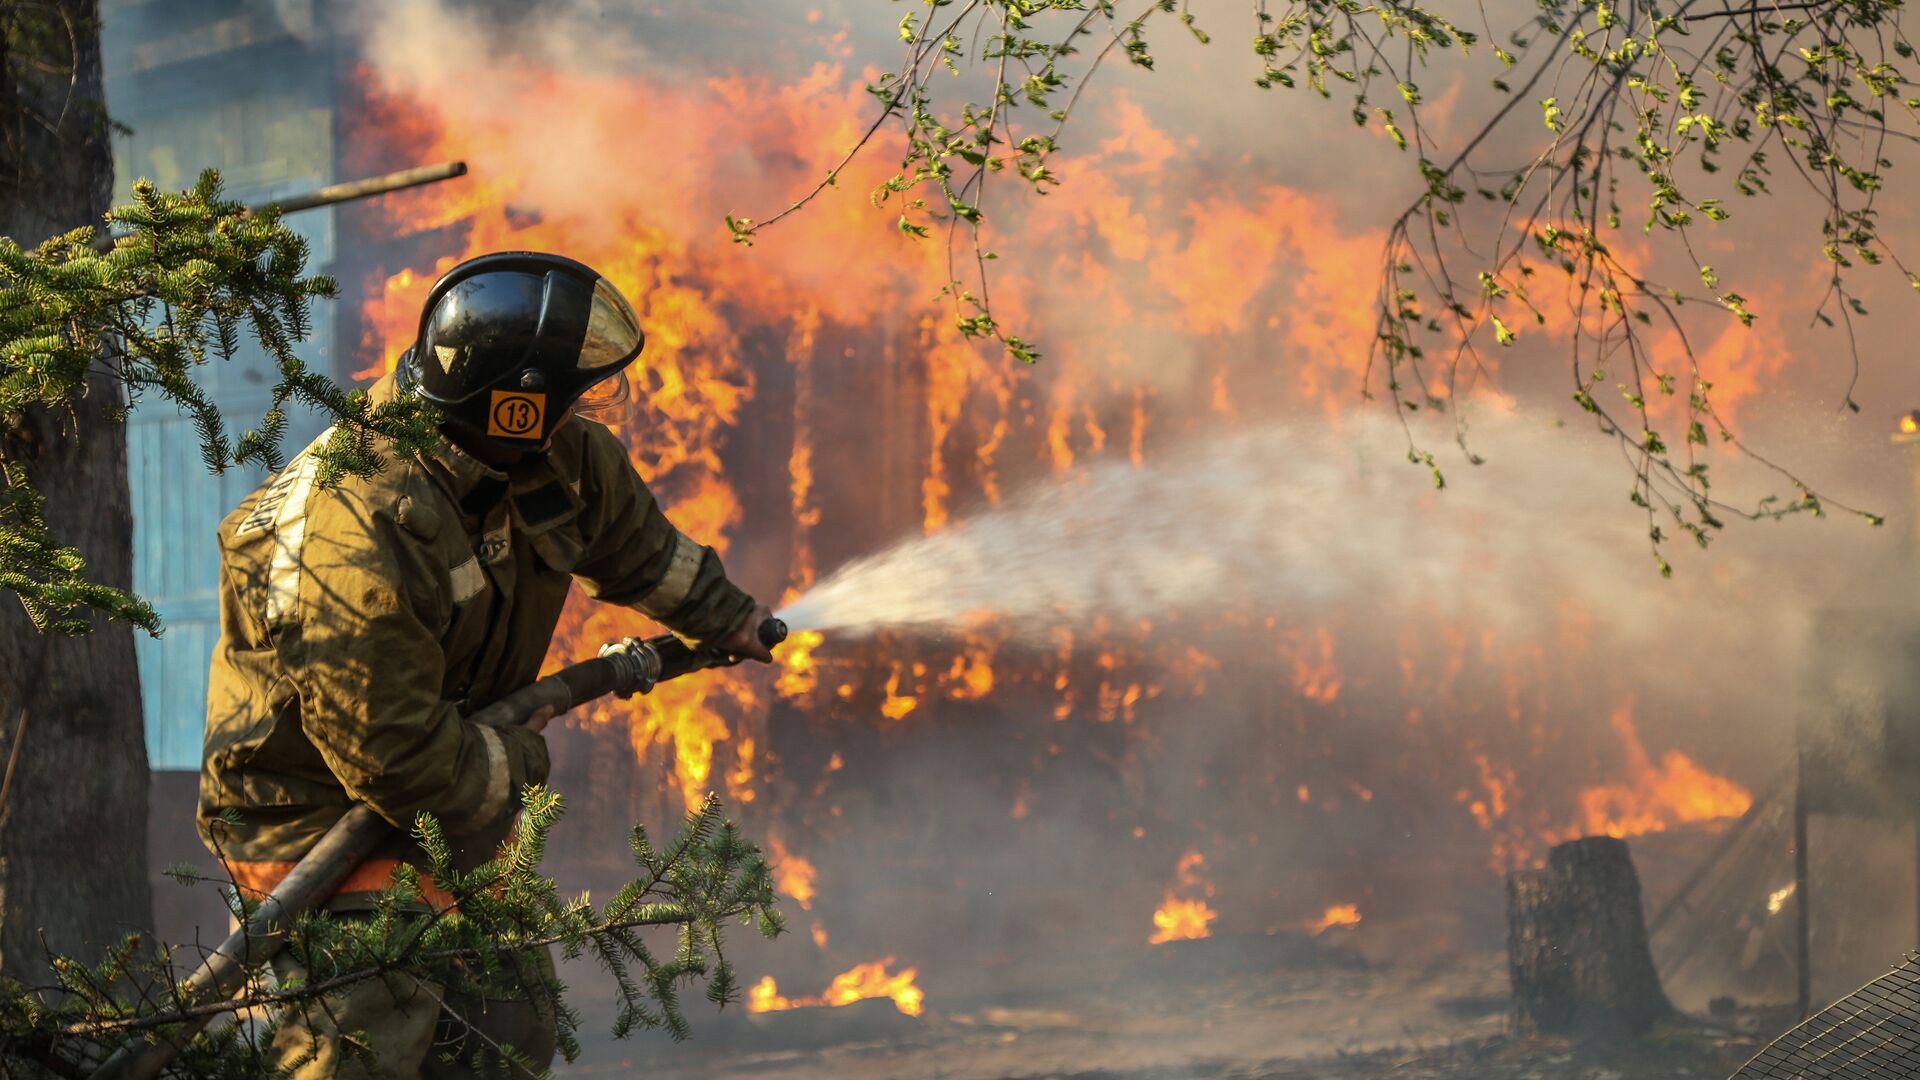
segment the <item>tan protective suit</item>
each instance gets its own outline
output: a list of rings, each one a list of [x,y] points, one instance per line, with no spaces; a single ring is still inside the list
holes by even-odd
[[[468,724],[462,717],[536,678],[570,585],[576,581],[596,600],[635,608],[694,642],[724,635],[748,617],[754,601],[727,579],[717,553],[683,535],[667,520],[614,437],[604,426],[576,417],[557,432],[548,453],[502,473],[445,442],[427,458],[394,460],[379,475],[322,487],[310,447],[239,505],[220,525],[222,632],[212,661],[199,811],[201,837],[229,868],[254,869],[295,861],[356,801],[365,802],[401,830],[380,857],[414,858],[406,832],[420,812],[433,813],[462,848],[484,858],[511,827],[521,786],[546,780],[549,757],[541,734]],[[433,1022],[438,1008],[385,1010]],[[299,1076],[358,1075],[313,1065]],[[374,388],[376,397],[392,394],[391,377]],[[377,987],[357,998],[392,998]],[[237,825],[217,820],[231,810]]]

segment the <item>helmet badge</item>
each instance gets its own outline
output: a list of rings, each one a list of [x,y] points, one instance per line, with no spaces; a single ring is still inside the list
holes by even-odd
[[[522,439],[539,437],[544,425],[547,396],[543,393],[495,390],[491,394],[487,431],[490,436]]]

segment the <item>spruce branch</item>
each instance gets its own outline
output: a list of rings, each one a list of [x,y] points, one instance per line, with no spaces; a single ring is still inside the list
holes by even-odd
[[[460,871],[437,821],[423,815],[413,829],[437,884],[455,898],[455,906],[442,909],[423,903],[418,869],[404,865],[364,914],[309,912],[290,927],[286,949],[305,977],[274,985],[259,974],[233,999],[201,1000],[179,982],[174,949],[146,950],[137,938],[126,939],[93,965],[50,955],[50,984],[36,987],[0,981],[0,1067],[28,1060],[80,1072],[127,1038],[170,1038],[183,1022],[245,1011],[274,1013],[276,1025],[325,1007],[325,997],[370,980],[398,978],[441,989],[526,999],[551,1009],[558,1023],[560,1048],[569,1061],[578,1053],[579,1016],[560,981],[533,960],[543,949],[558,948],[567,956],[592,954],[615,976],[617,1037],[652,1028],[683,1039],[693,1031],[679,999],[682,983],[705,978],[705,998],[721,1008],[738,1000],[737,978],[720,953],[723,926],[732,921],[749,922],[771,938],[780,927],[769,864],[710,798],[686,819],[671,845],[656,854],[638,825],[633,834],[649,854],[636,858],[636,877],[619,890],[619,900],[599,910],[584,896],[564,899],[537,867],[550,830],[565,809],[560,796],[541,786],[524,789],[518,830],[483,865]],[[252,1076],[262,1067],[257,1043],[231,1025],[196,1034],[169,1076]],[[647,932],[673,932],[676,946],[664,956],[645,941]],[[244,919],[259,903],[235,890],[237,915]],[[207,880],[190,868],[178,868],[182,881]]]
[[[223,196],[219,176],[210,169],[186,192],[162,192],[146,180],[135,183],[133,202],[109,212],[106,223],[126,230],[107,251],[98,250],[91,226],[53,237],[30,252],[0,236],[0,414],[9,430],[0,445],[0,586],[13,591],[42,632],[84,633],[103,615],[158,633],[158,614],[140,598],[90,579],[84,553],[61,545],[49,530],[32,473],[47,424],[73,414],[84,395],[102,392],[102,372],[130,410],[168,401],[192,422],[208,471],[252,465],[275,471],[286,463],[281,444],[292,403],[312,407],[333,418],[332,435],[315,451],[323,484],[377,472],[389,456],[423,453],[431,444],[435,416],[425,405],[407,399],[374,406],[362,391],[348,391],[308,367],[296,351],[311,329],[311,303],[337,294],[331,278],[306,274],[308,242],[283,224],[274,207],[255,212]],[[233,360],[244,334],[252,337],[278,370],[269,405],[258,421],[237,435],[204,385],[205,364]]]

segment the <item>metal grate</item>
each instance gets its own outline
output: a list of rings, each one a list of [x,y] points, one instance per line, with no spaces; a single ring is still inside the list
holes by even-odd
[[[1899,966],[1842,999],[1775,1040],[1738,1071],[1731,1080],[1920,1080],[1920,954],[1909,954]]]

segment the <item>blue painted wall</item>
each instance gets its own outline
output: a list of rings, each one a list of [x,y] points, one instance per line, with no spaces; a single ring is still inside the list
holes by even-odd
[[[335,42],[315,18],[314,4],[288,0],[108,0],[101,5],[108,106],[114,119],[132,130],[115,138],[116,203],[128,199],[134,179],[146,176],[164,187],[185,188],[208,166],[222,170],[230,195],[252,203],[334,182]],[[218,553],[213,541],[219,520],[264,478],[260,470],[232,470],[220,477],[206,471],[192,425],[168,404],[154,401],[134,410],[129,421],[130,478],[135,528],[134,587],[156,605],[166,627],[161,637],[136,639],[149,753],[154,769],[198,768],[209,658],[217,633]],[[237,430],[253,425],[267,405],[273,366],[250,341],[231,363],[212,362],[201,376]],[[333,211],[322,208],[287,218],[312,244],[310,270],[325,273],[334,259]],[[301,354],[320,370],[334,370],[333,314],[324,302],[316,308],[313,335]],[[295,415],[285,442],[287,457],[305,445],[323,426],[317,416]]]

